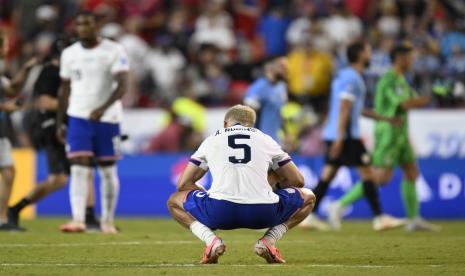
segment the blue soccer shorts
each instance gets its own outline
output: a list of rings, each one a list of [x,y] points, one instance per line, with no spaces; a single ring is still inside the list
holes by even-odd
[[[68,158],[84,156],[89,156],[94,157],[99,160],[116,160],[120,158],[120,128],[119,124],[94,121],[73,117],[69,117],[67,135],[67,154]]]
[[[218,200],[209,197],[207,193],[199,190],[190,191],[187,196],[183,206],[185,210],[201,223],[213,230],[217,229],[228,230],[240,228],[257,229],[269,228],[284,223],[303,206],[304,202],[300,190],[293,188],[286,188],[274,192],[279,196],[279,202],[272,204],[240,204],[224,200]]]

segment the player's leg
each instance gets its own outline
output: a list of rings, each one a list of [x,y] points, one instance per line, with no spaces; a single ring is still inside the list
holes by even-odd
[[[226,248],[221,238],[217,237],[213,231],[208,226],[198,220],[208,221],[208,219],[205,215],[204,210],[205,206],[202,201],[206,200],[208,196],[204,193],[198,190],[196,191],[188,191],[176,192],[172,194],[167,202],[168,209],[171,215],[179,224],[188,229],[190,229],[193,234],[205,243],[206,247],[202,258],[200,262],[203,263],[216,263],[221,255],[224,254]],[[185,208],[185,204],[191,207],[191,214]]]
[[[441,228],[428,222],[421,218],[420,213],[420,207],[417,195],[416,188],[416,181],[419,175],[419,170],[416,162],[411,162],[400,166],[402,167],[403,173],[403,179],[401,185],[401,193],[404,206],[408,220],[406,227],[406,231],[437,231]]]
[[[86,205],[85,218],[86,230],[91,232],[94,231],[99,231],[101,230],[100,226],[100,222],[97,217],[95,213],[95,194],[94,175],[92,170],[88,178],[88,193]],[[92,163],[92,167],[96,166]]]
[[[114,224],[115,213],[119,194],[120,181],[119,180],[116,161],[120,159],[120,144],[121,140],[120,135],[120,128],[119,124],[99,122],[92,122],[96,132],[94,139],[95,149],[98,171],[100,177],[101,205],[101,229],[103,233],[112,234],[117,233],[117,230]]]
[[[118,233],[114,224],[114,222],[116,207],[119,194],[119,189],[120,185],[118,176],[116,163],[113,161],[98,161],[98,172],[99,172],[101,187],[100,185],[101,201],[101,229],[103,233],[112,234]]]
[[[67,143],[68,147],[68,157],[71,163],[70,176],[70,199],[72,215],[72,222],[61,226],[60,229],[64,232],[81,232],[85,231],[85,215],[86,203],[88,192],[88,178],[91,173],[91,158],[94,156],[93,143],[92,139],[93,135],[93,129],[90,121],[78,118],[70,117],[68,121]]]
[[[255,246],[255,253],[266,260],[269,263],[285,263],[285,261],[278,250],[275,245],[288,231],[296,226],[304,220],[312,211],[315,205],[316,198],[314,194],[310,189],[304,188],[288,188],[276,192],[280,197],[280,203],[283,207],[279,209],[284,211],[276,215],[279,219],[284,221],[268,229],[261,239],[258,240]]]
[[[10,141],[6,138],[1,138],[0,141],[0,231],[18,231],[23,230],[9,223],[8,222],[8,203],[10,198],[15,175],[15,169],[13,164],[13,160],[11,152],[11,145]]]
[[[335,176],[339,168],[338,165],[326,163],[323,168],[320,177],[319,181],[317,185],[313,191],[316,198],[315,201],[313,211],[301,222],[299,226],[303,228],[314,229],[321,231],[325,231],[329,230],[328,225],[324,222],[315,214],[318,210],[319,205],[326,194],[328,190],[329,186],[331,182]]]
[[[52,142],[45,146],[45,152],[47,157],[49,174],[46,179],[37,185],[24,197],[14,205],[9,208],[8,217],[9,222],[15,225],[18,225],[19,215],[22,209],[41,200],[50,194],[64,187],[68,179],[69,171],[69,165],[65,151],[64,146],[57,141]]]

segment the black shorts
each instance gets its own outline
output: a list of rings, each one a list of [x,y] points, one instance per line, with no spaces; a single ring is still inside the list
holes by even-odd
[[[361,140],[357,139],[348,139],[344,141],[343,148],[340,154],[336,159],[332,159],[329,157],[329,153],[331,146],[333,142],[331,141],[325,141],[326,145],[325,163],[330,165],[339,166],[360,167],[370,165],[370,156]]]
[[[70,175],[70,164],[66,154],[65,145],[61,144],[57,139],[52,139],[45,142],[44,149],[47,157],[48,163],[48,170],[49,174],[62,174]]]

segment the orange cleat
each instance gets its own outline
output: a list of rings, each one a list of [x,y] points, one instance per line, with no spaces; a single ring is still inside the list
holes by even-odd
[[[84,224],[83,223],[79,223],[71,222],[70,223],[64,224],[60,226],[60,231],[64,233],[83,233],[85,230],[86,229]]]
[[[263,258],[268,262],[266,263],[286,263],[286,262],[281,255],[279,251],[276,247],[271,245],[265,238],[261,238],[263,239],[258,240],[255,246],[255,253],[259,256]]]
[[[202,258],[200,262],[200,264],[215,264],[217,263],[220,256],[223,255],[226,250],[226,247],[222,240],[218,237],[215,237],[213,241],[207,246],[205,250]]]

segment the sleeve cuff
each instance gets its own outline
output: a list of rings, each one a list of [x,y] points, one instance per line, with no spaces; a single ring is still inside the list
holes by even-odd
[[[352,93],[345,91],[340,94],[340,98],[343,99],[348,100],[352,102],[355,100],[355,95],[352,94]]]

